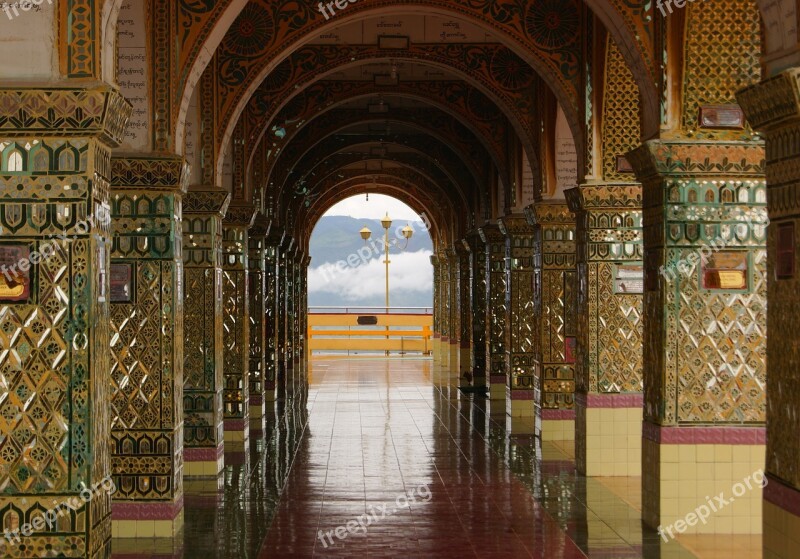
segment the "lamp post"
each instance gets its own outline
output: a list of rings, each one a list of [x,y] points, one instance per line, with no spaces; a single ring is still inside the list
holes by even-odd
[[[387,212],[385,216],[381,221],[382,226],[385,230],[384,239],[385,258],[384,262],[385,266],[385,312],[388,316],[390,308],[390,283],[389,279],[390,253],[389,231],[393,222]],[[403,228],[401,232],[406,241],[406,247],[413,235],[413,229],[410,224]],[[371,230],[366,226],[359,232],[365,243],[369,241],[372,235]],[[387,341],[389,338],[389,325],[386,326],[387,334]],[[388,349],[385,356],[389,355]]]

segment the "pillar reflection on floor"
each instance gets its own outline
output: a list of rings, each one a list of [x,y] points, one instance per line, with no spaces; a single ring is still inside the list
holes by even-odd
[[[173,557],[177,558],[368,557],[534,557],[538,558],[633,557],[683,559],[740,556],[757,557],[760,541],[747,537],[712,538],[684,537],[667,542],[641,522],[641,478],[588,478],[576,473],[574,441],[542,441],[538,437],[508,434],[505,412],[494,418],[488,398],[462,393],[454,386],[433,386],[439,364],[430,359],[409,357],[401,359],[316,358],[308,364],[310,384],[307,397],[282,399],[266,409],[264,436],[252,438],[247,460],[234,464],[227,459],[223,477],[204,486],[186,484],[185,528],[176,543],[160,540],[113,542],[114,558]],[[367,530],[347,530],[348,522],[355,523],[371,512]],[[405,496],[415,496],[416,502],[405,508]]]

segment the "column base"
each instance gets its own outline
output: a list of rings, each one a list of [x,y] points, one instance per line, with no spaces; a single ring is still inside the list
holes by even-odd
[[[548,441],[575,441],[575,411],[567,409],[545,409],[539,411],[536,421],[536,436],[540,438],[543,442]]]
[[[173,539],[179,533],[184,524],[183,495],[173,502],[112,502],[112,537],[123,539],[131,538],[150,539],[158,538]]]
[[[507,396],[507,380],[505,374],[499,375],[494,374],[489,377],[490,386],[489,384],[489,395],[491,401],[504,402]]]
[[[794,559],[800,546],[800,490],[785,484],[775,477],[768,475],[768,484],[763,490],[764,497],[763,506],[763,559]]]
[[[185,504],[190,507],[214,509],[218,508],[224,489],[224,477],[221,472],[218,476],[214,477],[184,479]]]
[[[265,401],[265,406],[271,403],[274,403],[277,399],[276,391],[276,387],[274,383],[272,383],[266,387],[265,386],[265,391],[263,397],[264,403]]]
[[[265,413],[265,408],[264,397],[260,395],[251,395],[249,402],[249,415],[251,423],[260,420],[264,417]]]
[[[506,392],[507,414],[512,417],[517,418],[534,418],[535,414],[534,399],[535,395],[533,390],[513,390],[509,387],[506,387]]]
[[[184,461],[183,472],[184,478],[192,478],[196,479],[209,478],[217,478],[224,468],[224,444],[220,443],[216,448],[184,448]]]
[[[584,394],[576,393],[575,398],[575,439],[576,465],[578,472],[588,477],[607,477],[628,476],[637,477],[642,475],[642,441],[643,397],[641,393],[623,394]]]
[[[513,436],[523,436],[530,437],[531,441],[535,439],[536,430],[535,425],[535,421],[532,416],[526,417],[518,416],[516,417],[506,414],[506,433]],[[533,444],[532,442],[527,444]]]
[[[461,372],[460,349],[460,342],[451,338],[449,348],[449,368],[451,377],[456,379],[461,380]]]
[[[236,451],[244,448],[249,440],[249,418],[228,419],[224,419],[224,437],[225,451]]]
[[[439,361],[443,371],[449,371],[450,367],[450,339],[446,336],[442,336],[440,340],[439,349]]]
[[[663,538],[669,539],[682,534],[757,534],[762,532],[762,488],[765,453],[766,431],[760,427],[684,427],[660,426],[645,421],[642,435],[643,439],[642,459],[643,475],[642,485],[643,521],[649,526],[660,529]],[[706,518],[698,519],[701,511]],[[717,496],[723,496],[723,502],[718,501]]]

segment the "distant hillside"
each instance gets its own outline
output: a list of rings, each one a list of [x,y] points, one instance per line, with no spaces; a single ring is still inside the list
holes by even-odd
[[[326,216],[319,221],[312,237],[310,249],[312,259],[309,274],[309,306],[383,306],[385,295],[385,274],[381,250],[384,231],[379,220],[367,220],[341,216]],[[390,284],[391,302],[392,307],[430,307],[432,303],[432,269],[429,258],[432,253],[432,243],[423,223],[411,223],[415,234],[403,253],[392,247]],[[360,259],[357,267],[340,272],[335,269],[336,262],[345,261],[352,255],[356,255],[367,246],[358,233],[365,225],[372,230],[375,250],[365,257],[370,261],[365,263]],[[397,220],[390,231],[390,239],[394,239],[397,226],[405,226],[408,222]]]
[[[373,239],[382,238],[384,233],[380,220],[371,220],[359,219],[343,216],[327,216],[320,219],[313,233],[311,245],[312,268],[328,263],[335,263],[341,260],[346,260],[349,255],[355,253],[365,245],[358,233],[365,225],[373,232]],[[414,229],[414,234],[407,250],[413,252],[422,250],[433,251],[430,237],[427,233],[422,222],[410,223]],[[391,239],[397,226],[404,226],[409,222],[397,220],[390,231]]]

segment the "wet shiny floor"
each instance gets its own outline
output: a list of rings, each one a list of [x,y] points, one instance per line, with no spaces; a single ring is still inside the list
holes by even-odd
[[[173,541],[114,540],[114,557],[257,558],[350,557],[609,558],[760,557],[759,538],[683,538],[678,542],[664,543],[656,532],[641,527],[638,478],[588,479],[575,475],[571,444],[546,443],[539,449],[533,436],[508,436],[504,412],[494,415],[485,399],[461,395],[456,388],[437,386],[433,361],[418,359],[329,359],[312,361],[308,397],[278,403],[264,425],[263,434],[253,435],[248,453],[226,455],[226,469],[219,483],[187,484],[183,536]]]

